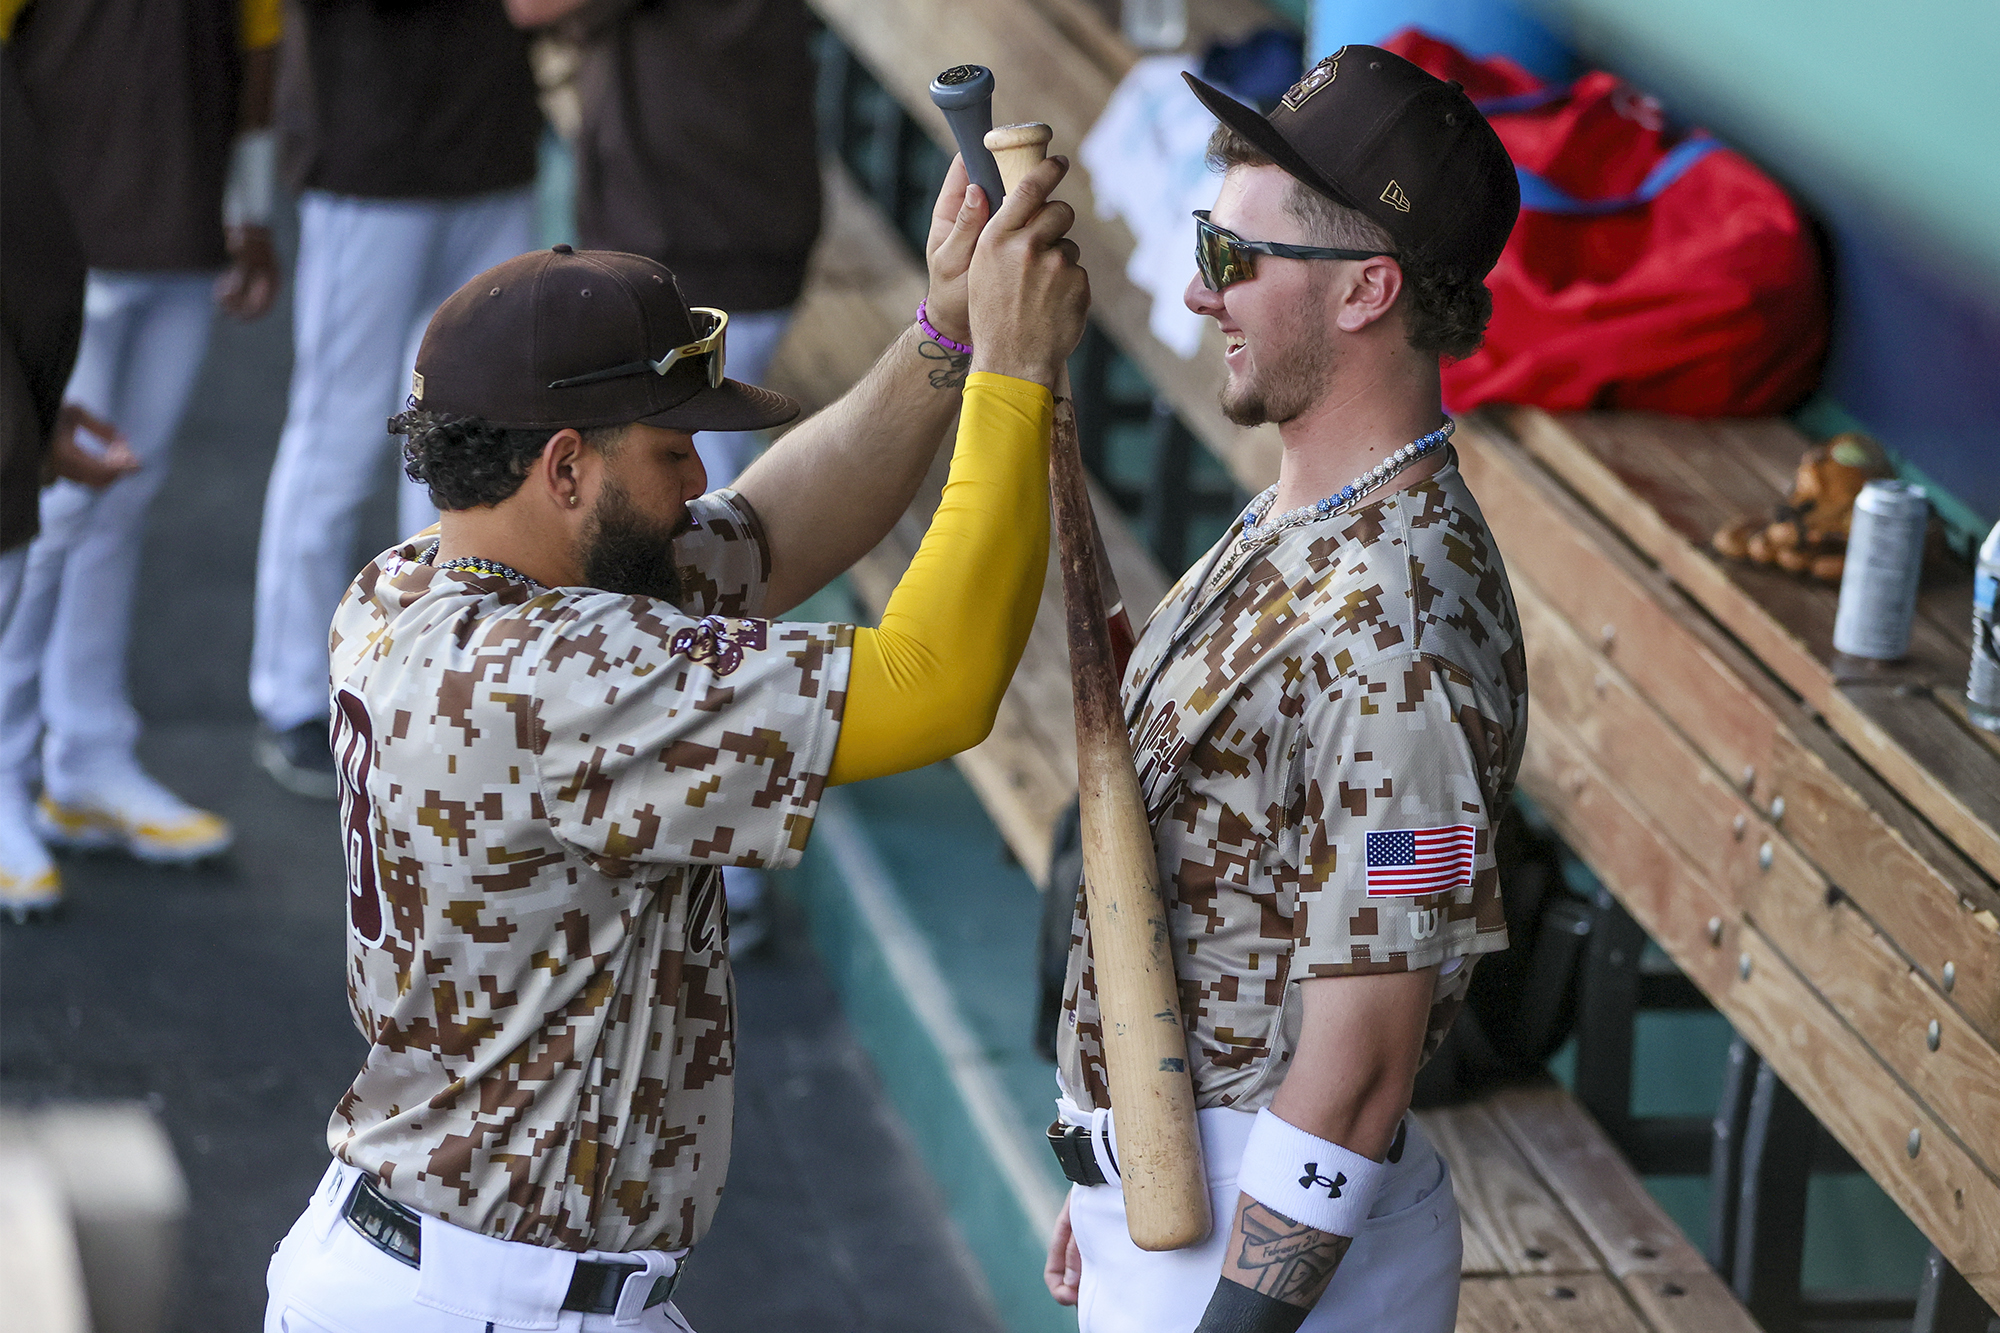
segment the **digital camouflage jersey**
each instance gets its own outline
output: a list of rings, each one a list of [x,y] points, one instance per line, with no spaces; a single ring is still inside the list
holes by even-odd
[[[687,1248],[705,1232],[723,1184],[730,1149],[735,1029],[720,866],[794,863],[810,831],[838,735],[851,649],[851,627],[761,621],[768,549],[750,508],[726,490],[691,503],[697,525],[676,542],[685,605],[572,588],[552,590],[423,564],[428,538],[385,552],[348,589],[332,629],[334,745],[340,768],[349,884],[348,980],[352,1012],[369,1045],[367,1060],[329,1122],[329,1144],[338,1157],[377,1176],[385,1194],[412,1208],[485,1235],[576,1251]]]
[[[1168,908],[1198,1106],[1254,1110],[1270,1105],[1299,1036],[1302,1011],[1295,982],[1307,978],[1401,971],[1469,959],[1438,985],[1424,1055],[1435,1050],[1463,998],[1473,956],[1506,947],[1492,831],[1510,793],[1525,738],[1528,698],[1520,628],[1503,564],[1453,458],[1431,478],[1347,512],[1262,535],[1245,552],[1234,530],[1167,595],[1141,635],[1124,680],[1126,710]],[[1087,913],[1079,894],[1058,1044],[1059,1075],[1067,1095],[1087,1110],[1108,1104]]]

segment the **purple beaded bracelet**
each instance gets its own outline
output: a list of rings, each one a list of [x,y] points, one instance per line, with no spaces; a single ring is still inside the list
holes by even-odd
[[[974,350],[970,344],[958,342],[944,335],[927,319],[927,298],[921,300],[916,313],[917,322],[926,335],[948,351],[961,356],[971,356]]]

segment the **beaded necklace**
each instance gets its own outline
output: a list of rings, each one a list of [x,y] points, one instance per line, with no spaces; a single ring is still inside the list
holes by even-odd
[[[1277,489],[1275,485],[1258,497],[1242,515],[1240,545],[1246,550],[1257,541],[1303,523],[1328,517],[1378,489],[1418,460],[1444,445],[1455,431],[1455,422],[1448,417],[1440,428],[1411,442],[1337,492],[1314,503],[1296,508],[1265,523],[1266,513],[1275,500]]]
[[[436,566],[442,570],[464,572],[483,577],[498,577],[524,583],[538,591],[546,591],[546,586],[507,565],[480,557],[467,556],[450,559]],[[432,563],[441,543],[434,540],[421,558],[420,563]]]

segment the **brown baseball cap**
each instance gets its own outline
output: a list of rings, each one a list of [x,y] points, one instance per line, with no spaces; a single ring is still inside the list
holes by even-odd
[[[432,318],[419,349],[412,388],[414,407],[450,416],[471,416],[502,428],[586,428],[639,422],[677,430],[748,431],[782,424],[798,416],[799,403],[784,395],[726,378],[711,386],[711,355],[686,351],[715,331],[715,316],[690,310],[670,270],[649,258],[612,251],[577,251],[562,243],[548,250],[522,254],[480,274],[447,299]]]
[[[1516,172],[1500,139],[1458,83],[1440,80],[1406,59],[1372,45],[1348,45],[1317,63],[1284,97],[1268,118],[1190,74],[1184,76],[1207,108],[1303,184],[1379,222],[1403,249],[1419,249],[1438,261],[1483,277],[1496,264],[1520,210]]]

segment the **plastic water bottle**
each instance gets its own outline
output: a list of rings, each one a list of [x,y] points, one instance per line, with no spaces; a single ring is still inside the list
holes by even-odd
[[[1973,635],[1971,665],[1967,691],[1968,713],[1973,722],[1985,729],[2000,732],[2000,522],[1996,524],[1980,547],[1976,568],[1973,604]]]

